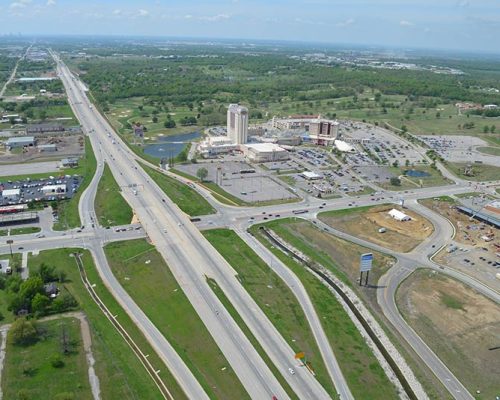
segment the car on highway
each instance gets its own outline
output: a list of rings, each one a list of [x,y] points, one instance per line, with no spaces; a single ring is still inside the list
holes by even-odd
[[[295,373],[294,369],[292,368],[288,368],[289,373],[292,375],[296,374]]]

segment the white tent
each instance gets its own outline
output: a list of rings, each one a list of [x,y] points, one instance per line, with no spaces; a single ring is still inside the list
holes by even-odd
[[[391,209],[388,213],[390,216],[399,221],[410,221],[411,219],[411,217],[396,209]]]

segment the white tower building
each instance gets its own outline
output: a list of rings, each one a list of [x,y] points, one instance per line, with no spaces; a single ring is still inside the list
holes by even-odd
[[[244,107],[237,104],[230,104],[228,108],[227,115],[227,136],[236,144],[244,144],[247,142],[248,128],[248,109]]]

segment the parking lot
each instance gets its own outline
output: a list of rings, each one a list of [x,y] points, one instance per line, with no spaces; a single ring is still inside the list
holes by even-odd
[[[28,203],[32,201],[49,201],[61,199],[70,199],[76,194],[83,178],[78,175],[63,175],[59,176],[50,176],[49,178],[38,180],[30,180],[30,179],[19,181],[0,181],[0,191],[2,192],[2,196],[0,196],[0,205],[7,205]],[[65,185],[66,189],[65,192],[43,193],[42,188],[49,185]],[[19,196],[6,198],[3,194],[5,190],[10,190],[13,189],[19,189]]]
[[[434,150],[442,157],[450,162],[465,163],[469,163],[477,161],[487,164],[496,166],[500,166],[500,157],[486,154],[479,152],[476,148],[483,147],[488,147],[490,144],[479,138],[471,136],[441,135],[437,136],[433,135],[434,136],[419,136],[430,148]]]

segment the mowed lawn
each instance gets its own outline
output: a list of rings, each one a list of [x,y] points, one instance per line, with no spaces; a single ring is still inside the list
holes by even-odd
[[[5,364],[2,379],[3,399],[45,399],[70,398],[86,400],[92,398],[88,375],[88,369],[80,331],[80,323],[78,319],[72,318],[61,318],[56,320],[37,323],[37,329],[40,337],[36,343],[29,345],[14,345],[10,333],[7,342]],[[61,348],[61,337],[63,329],[66,330],[70,345],[69,353],[63,354]],[[60,357],[64,364],[63,368],[56,368],[51,365],[51,359],[54,355]],[[64,393],[70,394],[74,397],[57,397]]]
[[[233,231],[228,229],[215,229],[202,232],[210,242],[231,265],[238,272],[238,279],[288,343],[296,352],[303,351],[314,369],[318,380],[331,396],[335,396],[336,392],[330,379],[308,322],[297,299],[289,288],[247,244]]]
[[[133,213],[131,208],[121,194],[121,189],[116,182],[108,165],[105,163],[104,172],[99,182],[95,202],[95,212],[100,224],[105,227],[109,226],[129,224],[131,222]]]
[[[218,399],[249,399],[248,395],[228,362],[220,350],[196,312],[161,256],[154,247],[145,240],[139,239],[108,244],[105,248],[106,254],[113,272],[123,287],[172,345],[211,398]]]
[[[206,215],[215,213],[215,209],[197,192],[192,188],[185,184],[179,181],[153,169],[145,165],[142,165],[143,168],[173,202],[184,212],[190,216]]]

